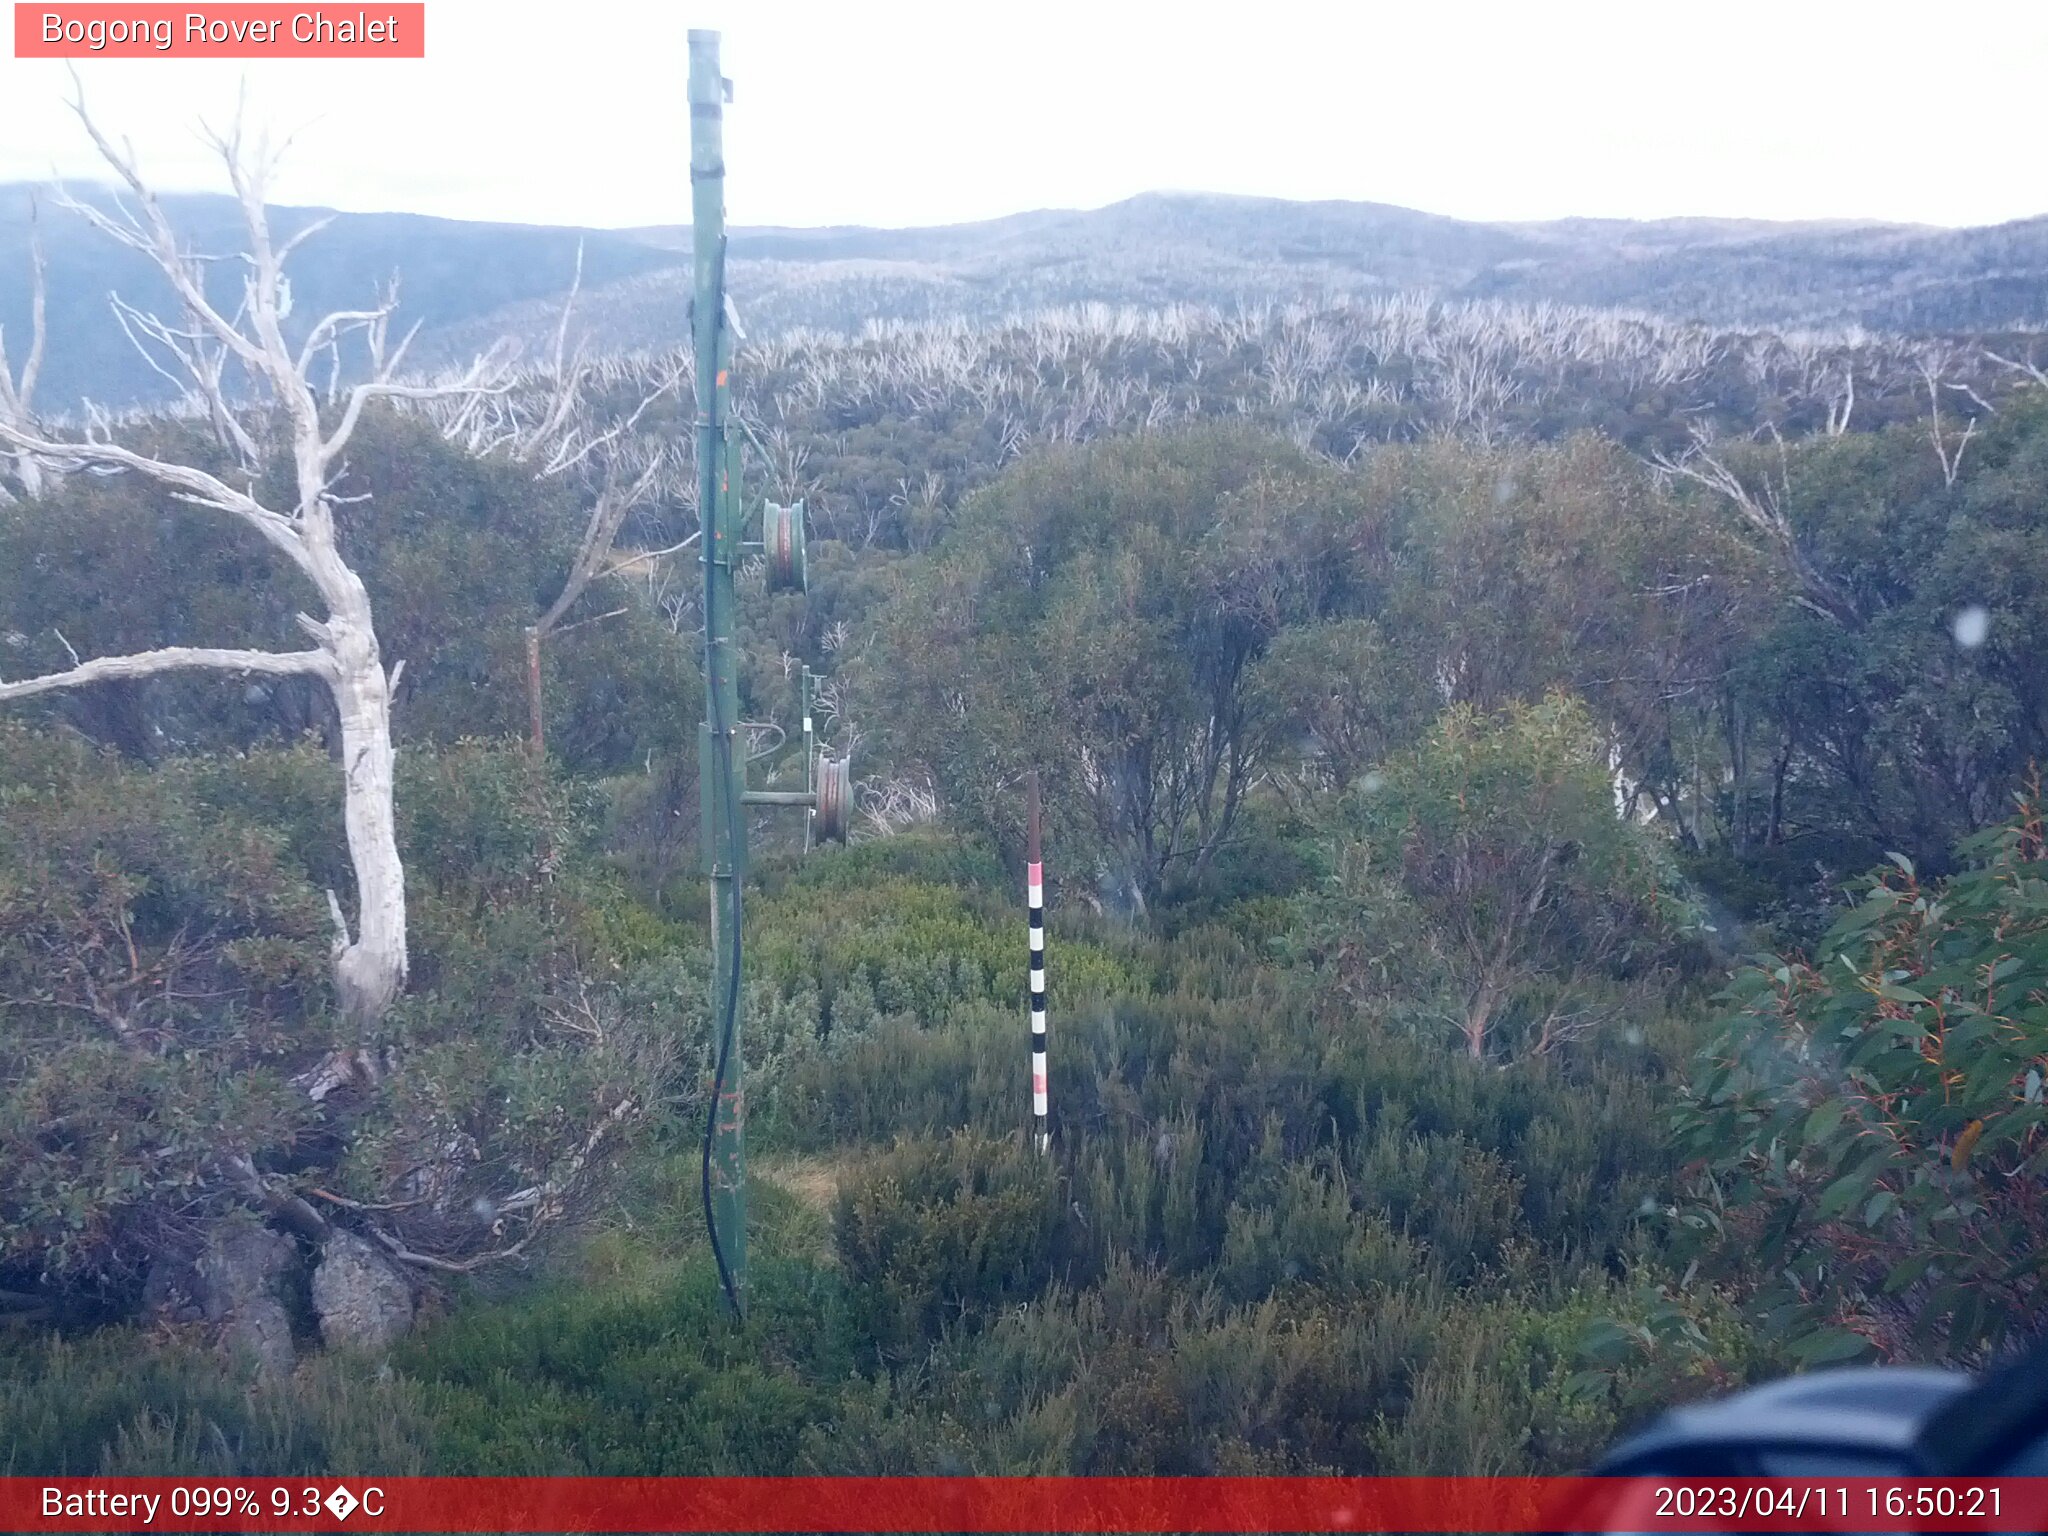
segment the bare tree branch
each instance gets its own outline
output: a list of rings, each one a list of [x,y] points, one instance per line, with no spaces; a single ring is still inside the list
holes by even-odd
[[[169,647],[148,652],[96,658],[61,672],[13,682],[0,682],[0,701],[29,697],[115,679],[134,679],[183,670],[211,670],[272,675],[309,675],[329,679],[334,671],[330,655],[322,650],[288,653],[248,650]]]
[[[638,564],[655,561],[680,552],[696,543],[701,535],[701,529],[691,533],[676,544],[659,549],[639,552],[613,565],[609,572],[615,575],[625,571]]]
[[[1696,424],[1691,430],[1692,443],[1675,459],[1659,451],[1651,453],[1649,464],[1667,478],[1685,479],[1714,492],[1729,502],[1748,525],[1776,548],[1800,586],[1798,601],[1813,612],[1850,628],[1861,622],[1856,606],[1814,567],[1802,549],[1786,508],[1790,495],[1788,450],[1774,427],[1771,434],[1777,449],[1777,471],[1745,479],[1716,450],[1712,432]]]
[[[42,437],[0,422],[0,438],[60,468],[74,468],[95,465],[138,472],[171,489],[182,500],[228,512],[246,522],[302,569],[308,570],[308,555],[297,522],[263,506],[250,493],[238,490],[208,472],[175,462],[154,458],[110,442],[86,440],[64,441]]]
[[[2009,370],[2020,374],[2043,388],[2048,388],[2048,371],[2034,361],[2031,348],[2025,360],[2008,358],[1986,348],[1985,355],[1987,359]]]
[[[594,506],[565,584],[558,596],[534,626],[543,635],[551,631],[582,594],[614,546],[617,534],[629,512],[642,502],[658,478],[664,462],[658,455],[630,486],[620,486],[616,466],[608,466],[605,482]]]
[[[621,1123],[638,1112],[638,1105],[630,1097],[619,1100],[596,1124],[566,1160],[564,1166],[540,1185],[518,1191],[495,1204],[500,1217],[523,1213],[527,1218],[527,1230],[514,1242],[502,1248],[458,1260],[415,1251],[394,1233],[372,1225],[369,1231],[393,1256],[402,1262],[446,1273],[469,1273],[490,1264],[520,1257],[534,1237],[563,1215],[566,1197],[606,1138]]]

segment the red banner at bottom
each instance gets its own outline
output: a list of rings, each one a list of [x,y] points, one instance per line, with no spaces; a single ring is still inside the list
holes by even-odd
[[[1158,1533],[1664,1531],[2048,1531],[2048,1479],[1940,1480],[1853,1479],[1157,1478],[598,1478],[105,1479],[0,1477],[0,1529],[11,1531],[818,1533]]]

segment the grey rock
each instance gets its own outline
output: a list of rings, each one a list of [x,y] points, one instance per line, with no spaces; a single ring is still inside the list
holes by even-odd
[[[186,1324],[204,1321],[204,1309],[199,1300],[201,1286],[195,1264],[186,1259],[166,1257],[151,1262],[146,1276],[141,1301],[142,1310],[147,1320]]]
[[[262,1375],[288,1374],[295,1362],[290,1319],[284,1300],[286,1278],[299,1260],[293,1241],[268,1228],[235,1221],[215,1227],[191,1271],[191,1298],[206,1321],[219,1325],[224,1343],[250,1359]],[[167,1277],[166,1290],[177,1293],[176,1277]]]
[[[406,1278],[369,1242],[351,1233],[337,1230],[326,1240],[311,1282],[312,1303],[319,1319],[322,1336],[328,1347],[351,1347],[379,1352],[409,1332],[414,1314],[412,1290]]]

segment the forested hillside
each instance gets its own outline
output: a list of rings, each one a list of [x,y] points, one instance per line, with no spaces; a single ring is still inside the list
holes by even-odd
[[[1624,308],[1674,321],[1749,328],[1973,333],[2037,327],[2048,320],[2048,219],[1961,230],[1876,224],[1782,224],[1734,220],[1568,220],[1529,224],[1476,223],[1385,205],[1154,192],[1089,212],[1046,210],[972,225],[910,230],[736,231],[731,249],[748,295],[746,322],[762,335],[797,328],[852,331],[872,320],[998,322],[1040,308],[1089,303],[1239,307],[1282,294],[1321,303],[1383,299],[1398,295]],[[592,324],[613,345],[633,346],[651,324],[673,332],[688,296],[687,276],[679,268],[627,277],[593,296]],[[526,329],[540,322],[542,309],[530,304],[509,309],[465,333]],[[669,245],[687,244],[675,230],[650,230],[641,237]]]
[[[696,1203],[711,1041],[696,798],[702,626],[687,357],[651,327],[607,350],[616,311],[554,313],[518,371],[427,385],[362,321],[356,392],[307,370],[258,274],[249,390],[78,433],[61,413],[1,415],[0,888],[0,1437],[7,1473],[1532,1472],[1571,1469],[1652,1408],[1776,1372],[1848,1358],[1976,1363],[2039,1334],[2048,907],[2039,767],[2048,739],[2048,390],[2026,341],[1741,330],[1565,305],[1333,295],[1276,305],[1110,304],[750,338],[734,363],[754,500],[804,498],[812,520],[808,593],[770,593],[758,560],[741,576],[742,706],[755,786],[799,780],[798,670],[824,675],[817,727],[855,766],[853,845],[805,852],[791,819],[759,817],[744,920],[754,1307],[726,1320]],[[1027,1147],[1021,783],[1037,770],[1046,802],[1054,1144]],[[380,974],[370,853],[403,865],[401,964]],[[189,647],[250,648],[201,668],[89,669]]]
[[[1994,336],[2048,325],[2048,219],[1956,230],[1901,225],[1692,219],[1481,224],[1386,205],[1155,193],[1091,211],[1045,210],[974,224],[917,229],[735,229],[730,240],[733,289],[746,330],[758,341],[796,331],[858,332],[873,322],[1000,324],[1040,310],[1090,305],[1240,309],[1286,300],[1335,307],[1405,298],[1625,310],[1661,323],[1754,331]],[[417,361],[447,363],[508,340],[528,356],[544,356],[582,247],[583,327],[600,350],[631,351],[687,333],[688,229],[578,231],[297,208],[274,211],[281,239],[322,218],[333,222],[297,256],[287,329],[362,300],[364,287],[401,274],[408,319],[422,324]],[[170,297],[145,258],[107,242],[49,192],[17,184],[0,191],[0,330],[17,337],[27,330],[27,289],[15,283],[37,232],[51,251],[51,357],[43,395],[50,409],[173,399],[165,379],[139,358],[107,311],[109,291],[151,310]],[[231,198],[187,193],[164,199],[195,251],[225,258],[239,247],[238,213]],[[110,207],[111,193],[78,188],[87,202]],[[210,281],[231,287],[224,264]]]

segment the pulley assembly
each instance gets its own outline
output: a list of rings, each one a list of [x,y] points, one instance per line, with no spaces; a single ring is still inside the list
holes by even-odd
[[[828,756],[815,742],[813,707],[814,689],[823,680],[806,667],[801,675],[802,745],[805,767],[805,787],[802,791],[744,790],[740,797],[742,805],[800,807],[810,810],[806,826],[805,848],[818,841],[846,843],[852,820],[850,758]]]
[[[817,775],[812,827],[815,837],[821,841],[846,842],[851,818],[850,759],[821,756],[817,760]]]
[[[804,503],[799,500],[788,506],[768,501],[764,507],[762,529],[762,548],[766,558],[767,585],[770,591],[807,591],[807,581]]]

